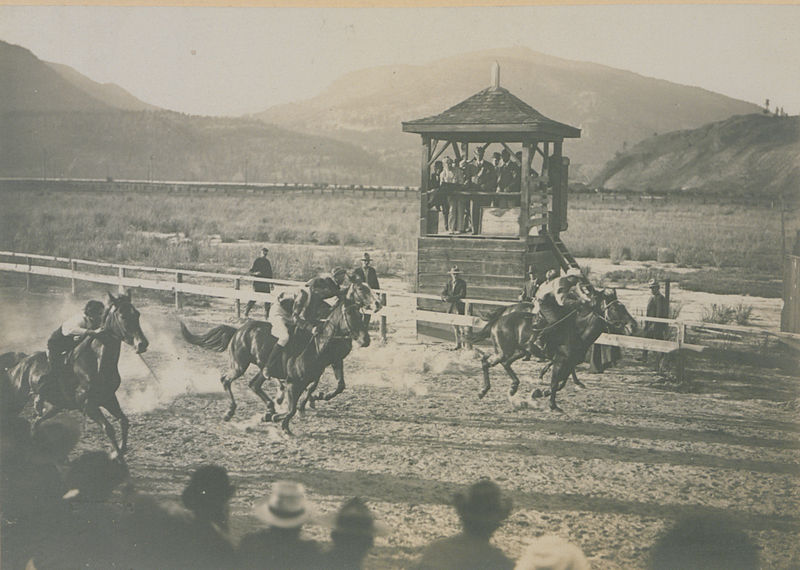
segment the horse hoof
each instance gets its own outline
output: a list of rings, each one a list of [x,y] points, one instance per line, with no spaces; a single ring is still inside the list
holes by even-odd
[[[232,419],[233,415],[233,413],[228,413],[223,417],[223,421],[228,422]]]
[[[509,396],[512,397],[517,393],[518,389],[517,387],[512,387],[509,391]]]
[[[555,405],[551,405],[550,407],[551,411],[553,411],[562,414],[564,413],[562,409],[559,406]]]
[[[270,423],[271,422],[274,415],[274,413],[270,412],[265,412],[263,416],[262,417],[262,422],[266,423]]]
[[[531,397],[532,399],[536,399],[542,397],[543,395],[543,393],[541,389],[537,388],[531,393]]]
[[[480,391],[478,395],[479,399],[483,399],[488,392],[488,390],[483,390],[485,391]]]

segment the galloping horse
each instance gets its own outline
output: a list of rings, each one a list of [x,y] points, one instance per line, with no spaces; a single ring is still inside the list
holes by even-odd
[[[121,382],[118,365],[122,341],[130,345],[140,354],[146,351],[149,343],[140,327],[138,310],[132,305],[130,294],[115,297],[108,293],[109,305],[103,318],[102,332],[83,340],[69,355],[64,377],[47,381],[50,369],[45,352],[37,352],[23,359],[8,371],[8,393],[12,395],[13,404],[7,404],[19,413],[33,394],[39,399],[35,408],[37,415],[35,426],[63,410],[74,409],[80,410],[103,428],[117,454],[121,456],[127,451],[129,420],[122,411],[115,393]],[[122,445],[118,445],[114,428],[102,412],[101,407],[105,409],[121,423]]]
[[[268,406],[264,418],[267,422],[275,412],[275,402],[262,390],[262,385],[270,375],[266,368],[268,358],[276,339],[271,333],[271,324],[259,321],[248,321],[239,329],[226,325],[219,325],[203,335],[192,334],[182,322],[181,333],[189,343],[220,352],[228,349],[229,359],[229,369],[219,378],[230,399],[230,406],[223,419],[228,422],[233,416],[237,407],[231,388],[232,382],[244,374],[252,363],[260,369],[247,385]],[[313,392],[325,367],[331,366],[337,381],[337,388],[318,399],[328,401],[345,390],[343,361],[352,348],[351,339],[338,334],[326,341],[325,358],[328,362],[320,370],[315,381],[309,382],[307,400],[312,406],[315,399]],[[336,304],[324,326],[329,327],[332,321],[338,321],[334,314],[335,310],[345,310],[371,308],[376,311],[382,307],[369,287],[362,283],[352,283],[348,289],[343,302]],[[298,331],[285,352],[292,357],[308,344],[309,336],[302,331]],[[296,402],[302,391],[293,393]],[[325,327],[318,337],[325,338]]]
[[[573,310],[558,322],[548,327],[553,329],[550,343],[553,348],[551,389],[545,392],[551,399],[550,408],[556,410],[555,393],[562,388],[578,364],[583,361],[586,351],[602,333],[624,328],[628,334],[632,334],[636,326],[635,320],[618,300],[614,290],[603,289],[593,293],[594,307]],[[520,382],[515,372],[511,368],[512,363],[530,353],[543,358],[548,356],[540,353],[532,341],[540,331],[534,328],[534,315],[529,304],[517,304],[496,311],[490,315],[489,320],[482,330],[472,336],[475,341],[491,336],[495,354],[482,356],[483,386],[478,396],[483,398],[490,388],[489,368],[500,363],[513,380],[509,395],[513,396],[517,391]],[[541,395],[541,390],[532,392],[532,398]]]

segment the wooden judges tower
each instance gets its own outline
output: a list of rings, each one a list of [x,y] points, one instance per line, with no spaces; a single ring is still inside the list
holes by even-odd
[[[420,133],[422,140],[420,210],[420,232],[418,243],[417,292],[438,295],[449,278],[448,272],[452,266],[458,265],[467,284],[468,298],[511,302],[516,301],[525,279],[527,268],[533,264],[537,277],[543,277],[547,269],[578,265],[560,240],[560,232],[567,230],[567,187],[569,159],[562,154],[563,139],[580,137],[580,129],[549,119],[499,85],[500,66],[495,62],[492,71],[492,83],[489,87],[437,115],[402,123],[403,132]],[[469,145],[485,149],[485,160],[491,161],[493,152],[508,150],[519,167],[519,191],[498,193],[476,192],[474,186],[455,193],[455,200],[472,200],[474,231],[469,234],[447,234],[439,221],[440,214],[429,206],[430,176],[435,162],[446,155],[458,161],[471,158]],[[417,335],[446,339],[452,338],[451,326],[417,321]],[[445,304],[437,299],[418,299],[419,310],[446,311]],[[521,158],[515,156],[520,150]]]

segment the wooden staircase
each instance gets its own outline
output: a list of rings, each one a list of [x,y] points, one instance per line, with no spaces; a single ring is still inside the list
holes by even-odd
[[[551,245],[554,253],[560,265],[565,271],[571,268],[581,269],[573,255],[569,251],[566,246],[561,240],[562,239],[554,237],[549,233],[545,232],[544,234]]]

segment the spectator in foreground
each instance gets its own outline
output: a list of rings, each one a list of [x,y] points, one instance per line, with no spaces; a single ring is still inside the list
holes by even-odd
[[[526,549],[515,566],[515,570],[590,570],[590,564],[579,547],[558,536],[550,535],[535,538]]]
[[[679,569],[684,570],[705,569],[754,570],[759,568],[758,547],[747,534],[730,521],[720,516],[689,516],[678,521],[657,539],[651,551],[649,567],[652,570],[668,570]]]
[[[271,568],[303,570],[322,566],[322,559],[319,545],[314,541],[301,538],[302,525],[312,518],[311,506],[307,503],[304,486],[300,483],[289,481],[277,481],[273,485],[270,497],[257,503],[253,511],[254,515],[268,526],[267,529],[246,535],[240,543],[237,556],[239,569],[250,569]]]
[[[267,279],[273,278],[273,273],[270,261],[268,259],[269,250],[264,246],[260,251],[260,256],[255,259],[249,271],[250,275]],[[253,288],[254,292],[269,293],[271,289],[270,284],[265,282],[253,281]],[[249,313],[256,304],[256,300],[249,300],[245,308],[245,317],[248,317]],[[270,308],[270,302],[264,302],[265,314],[265,318],[269,318]]]
[[[437,541],[426,547],[416,567],[418,569],[464,570],[477,569],[510,570],[515,564],[498,548],[490,544],[491,537],[511,512],[512,504],[510,498],[504,496],[500,488],[489,479],[482,479],[469,487],[466,493],[456,493],[453,503],[461,521],[462,532],[458,535]]]
[[[374,544],[374,538],[387,533],[386,527],[375,520],[365,502],[361,498],[357,497],[345,502],[333,518],[331,536],[334,546],[326,553],[323,567],[332,570],[349,570],[362,568],[364,560]]]
[[[441,297],[444,302],[449,303],[448,313],[464,315],[465,311],[465,304],[463,301],[467,294],[466,282],[460,278],[461,272],[458,266],[453,266],[449,272],[451,278],[445,285],[441,293]],[[466,333],[466,327],[458,325],[454,325],[455,345],[454,350],[460,349]]]

